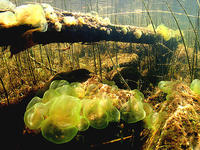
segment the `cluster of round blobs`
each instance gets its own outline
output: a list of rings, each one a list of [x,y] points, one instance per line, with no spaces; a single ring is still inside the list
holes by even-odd
[[[85,96],[86,90],[82,87],[80,83],[73,83],[69,84],[66,80],[57,80],[52,82],[48,90],[44,94],[43,98],[35,97],[31,100],[27,106],[26,111],[24,115],[24,121],[26,125],[29,129],[40,129],[42,134],[45,139],[54,143],[59,144],[65,143],[73,139],[79,131],[83,131],[87,130],[90,126],[97,129],[101,129],[106,128],[109,122],[119,122],[121,119],[128,123],[134,123],[144,119],[146,117],[146,113],[143,107],[143,94],[136,90],[131,92],[136,93],[127,102],[123,104],[119,111],[113,104],[113,100],[106,96],[101,96],[93,98],[88,98]]]

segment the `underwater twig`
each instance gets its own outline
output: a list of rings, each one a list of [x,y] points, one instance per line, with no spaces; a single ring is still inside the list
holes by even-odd
[[[30,60],[31,58],[34,62],[42,67],[43,67],[48,70],[52,72],[57,73],[57,71],[53,69],[49,68],[44,64],[40,62],[39,62],[34,58],[30,56]]]
[[[60,43],[57,43],[58,51],[60,63],[61,66],[63,66],[63,60],[61,55],[61,51],[60,47],[61,49]]]
[[[46,54],[48,60],[51,73],[52,75],[52,70],[51,72],[52,69],[51,62],[49,57],[48,50],[47,46],[44,46]]]
[[[142,2],[147,12],[147,14],[149,18],[153,28],[155,34],[156,34],[156,30],[152,19],[147,7],[144,1],[145,0],[142,0]]]
[[[14,86],[12,80],[12,78],[10,77],[12,77],[10,69],[11,67],[8,65],[7,58],[4,58],[5,55],[3,54],[2,60],[3,58],[4,63],[6,66],[9,76],[9,83],[10,83],[12,88],[11,89],[14,94],[15,94],[14,90]]]
[[[127,88],[127,89],[131,90],[131,89],[121,74],[117,68],[117,67],[113,61],[113,60],[109,51],[109,49],[107,52],[109,56],[115,70],[116,70],[124,84]]]
[[[20,77],[22,73],[22,69],[19,67],[22,66],[18,63],[21,61],[17,58],[19,58],[19,55],[17,55],[13,58],[15,58],[15,62],[17,67],[17,69],[18,70]]]
[[[98,44],[97,45],[97,51],[99,64],[99,70],[100,78],[102,81],[102,64],[101,57],[100,48]]]
[[[96,71],[94,71],[97,76],[97,71],[96,60],[95,49],[93,44],[92,47],[93,45],[92,49],[93,55],[93,59],[95,70]]]
[[[3,89],[5,93],[5,97],[6,95],[8,106],[10,103],[9,102],[8,93],[6,89],[3,81],[1,77],[0,76],[0,81],[2,85]]]
[[[118,66],[119,63],[118,63],[118,50],[116,48],[114,48],[115,58],[116,58],[116,65]],[[114,43],[113,43],[113,47],[116,47],[116,45],[114,45]],[[116,43],[115,43],[116,44]]]
[[[129,135],[131,136],[122,137],[121,139],[121,137],[110,141],[104,142],[101,144],[109,144],[117,142],[124,140],[129,139],[133,137],[133,135]]]
[[[36,84],[36,79],[33,68],[31,62],[30,58],[30,54],[29,54],[28,50],[24,51],[26,52],[26,61],[28,62],[28,66],[31,76],[32,74],[33,80],[33,84]]]
[[[43,60],[42,51],[42,47],[43,46],[39,45],[40,55],[41,61],[43,64]]]
[[[72,68],[76,67],[75,66],[74,57],[74,44],[72,44],[72,47],[70,53],[71,51],[71,56]]]
[[[190,77],[191,82],[193,77],[192,76],[192,71],[190,62],[189,57],[189,56],[186,45],[185,40],[183,36],[183,34],[180,28],[178,21],[175,16],[171,8],[167,2],[166,1],[166,5],[169,10],[171,13],[171,14],[173,17],[175,21],[181,36],[182,41],[184,46],[184,49],[185,51],[188,64],[189,71]]]
[[[79,57],[79,53],[80,52],[76,53],[76,59],[75,59],[77,64],[77,68],[80,69],[80,62]]]

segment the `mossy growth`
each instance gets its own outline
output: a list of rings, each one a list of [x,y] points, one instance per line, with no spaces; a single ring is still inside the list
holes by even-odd
[[[128,123],[134,123],[144,119],[147,113],[146,114],[147,108],[145,112],[144,106],[146,107],[143,101],[144,97],[142,93],[137,90],[130,91],[128,92],[132,95],[128,101],[123,103],[120,108],[116,107],[117,100],[105,92],[101,93],[102,89],[98,91],[97,85],[92,84],[86,88],[80,83],[75,82],[71,84],[64,80],[54,80],[51,84],[48,90],[44,94],[43,98],[35,97],[30,101],[28,105],[24,117],[24,121],[27,127],[34,130],[37,129],[41,130],[43,137],[49,141],[54,143],[59,144],[65,143],[71,141],[76,135],[79,131],[83,131],[87,130],[90,126],[97,129],[102,129],[107,127],[110,122],[119,122],[121,119]],[[92,92],[94,87],[97,88],[96,93]],[[109,86],[104,84],[103,88],[109,88]],[[116,91],[120,89],[115,88]]]
[[[157,92],[151,97],[157,99],[159,95],[163,92],[167,94],[165,99],[162,103],[158,103],[155,113],[150,113],[153,111],[148,106],[144,106],[147,115],[144,121],[146,122],[147,128],[151,129],[151,133],[150,133],[148,138],[143,146],[144,149],[158,149],[162,148],[167,149],[198,149],[199,144],[199,137],[196,136],[199,131],[199,124],[196,122],[199,122],[199,118],[200,114],[199,115],[200,106],[198,92],[199,94],[199,86],[200,81],[196,78],[191,84],[190,88],[186,85],[179,81],[160,81],[158,86],[162,92]]]

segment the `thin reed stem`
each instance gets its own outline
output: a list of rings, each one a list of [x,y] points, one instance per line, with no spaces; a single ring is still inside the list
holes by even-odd
[[[150,14],[146,5],[144,1],[145,0],[142,0],[142,2],[147,12],[147,14],[149,18],[153,28],[155,35],[156,33],[156,32],[154,24]]]
[[[98,44],[97,45],[97,50],[98,54],[99,68],[100,79],[102,80],[102,63],[101,59],[100,48]]]
[[[93,59],[95,70],[94,70],[96,75],[97,75],[97,71],[96,60],[95,48],[93,44],[92,53],[93,51]]]
[[[197,39],[199,39],[198,36],[198,35],[192,22],[189,16],[188,15],[187,11],[186,10],[179,0],[177,0],[177,1],[183,10],[186,15],[191,26],[195,35],[195,41],[197,45],[196,45],[199,49],[200,47],[199,40]],[[192,71],[192,76],[194,79],[194,69],[195,61],[194,63],[195,52],[195,48],[193,51],[192,65],[192,69],[191,67]]]
[[[190,62],[188,53],[186,45],[185,40],[183,36],[183,34],[180,28],[177,18],[176,19],[175,15],[172,10],[168,3],[166,1],[166,5],[169,10],[171,13],[171,14],[173,17],[175,21],[181,36],[182,41],[184,46],[184,48],[186,55],[188,65],[190,77],[191,82],[192,80],[192,71]]]
[[[109,49],[107,52],[109,56],[115,70],[116,70],[124,84],[128,90],[132,90],[131,89],[121,74],[118,70],[118,68],[115,64],[113,60],[109,51]]]
[[[3,81],[1,77],[0,76],[0,81],[2,85],[3,89],[5,93],[5,95],[7,99],[7,103],[9,106],[10,103],[9,102],[8,93],[6,89]]]

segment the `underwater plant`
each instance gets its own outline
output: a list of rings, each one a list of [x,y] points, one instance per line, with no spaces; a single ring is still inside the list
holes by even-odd
[[[64,80],[54,80],[50,85],[48,90],[44,94],[43,98],[35,97],[31,100],[27,106],[26,111],[24,115],[24,121],[26,125],[29,129],[36,130],[38,129],[41,130],[42,136],[49,141],[54,143],[59,144],[65,143],[71,141],[76,135],[79,132],[87,130],[90,126],[96,129],[103,129],[107,127],[110,122],[119,122],[121,118],[127,123],[134,123],[144,119],[146,117],[146,113],[143,104],[143,94],[137,90],[130,91],[131,97],[118,109],[119,102],[120,101],[110,96],[106,93],[101,94],[101,92],[108,88],[111,88],[112,92],[119,89],[111,87],[104,85],[98,90],[94,94],[93,90],[97,88],[97,86],[91,86],[85,89],[82,84],[77,82],[71,83]]]
[[[158,85],[159,89],[163,92],[168,95],[162,95],[160,98],[164,96],[165,101],[159,106],[158,111],[152,114],[150,108],[145,108],[147,114],[152,115],[151,120],[147,117],[143,120],[146,122],[147,128],[150,128],[152,132],[149,137],[145,144],[144,149],[155,149],[157,150],[164,147],[164,149],[192,149],[198,145],[199,138],[194,140],[193,133],[199,133],[199,119],[200,115],[199,112],[200,108],[199,97],[192,92],[199,92],[200,82],[199,78],[192,81],[190,88],[186,85],[179,81],[160,81]],[[187,137],[188,133],[192,135]]]

